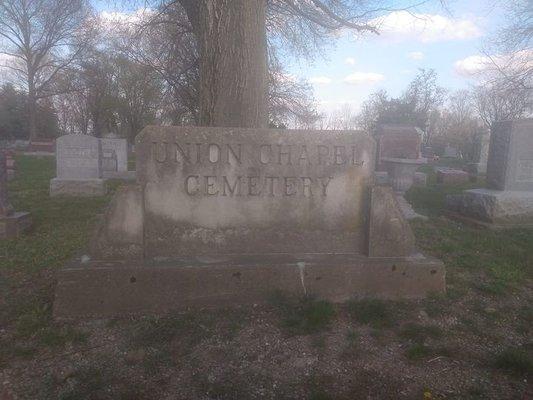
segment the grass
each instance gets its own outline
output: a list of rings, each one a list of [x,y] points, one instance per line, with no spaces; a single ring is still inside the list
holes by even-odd
[[[405,340],[409,340],[416,343],[425,343],[429,339],[440,339],[444,335],[442,329],[436,326],[432,325],[423,325],[415,323],[408,323],[404,326],[403,326],[398,334],[399,337]]]
[[[277,310],[280,317],[281,327],[287,332],[292,335],[306,335],[321,332],[328,329],[336,313],[335,309],[331,303],[313,297],[307,296],[297,299],[292,298],[276,291],[271,297],[270,303]]]
[[[149,399],[168,389],[158,380],[189,367],[191,371],[201,370],[203,359],[221,352],[225,354],[239,353],[256,335],[255,327],[241,331],[247,321],[278,321],[282,333],[268,331],[275,339],[291,343],[292,352],[304,349],[320,358],[332,357],[339,350],[339,359],[331,360],[352,373],[362,366],[367,356],[380,357],[384,349],[398,348],[398,340],[404,348],[397,353],[420,371],[426,363],[414,363],[441,355],[458,358],[456,343],[480,340],[471,354],[488,363],[478,363],[477,378],[494,372],[495,368],[509,373],[503,377],[517,385],[532,372],[531,346],[518,347],[511,342],[507,348],[497,351],[505,340],[519,338],[516,343],[528,343],[533,323],[530,289],[533,276],[533,230],[513,229],[502,232],[472,228],[443,218],[444,195],[461,191],[464,187],[437,185],[431,172],[428,188],[412,188],[409,194],[418,212],[427,211],[430,220],[412,222],[419,246],[425,252],[446,262],[448,293],[431,296],[423,301],[402,303],[372,299],[353,300],[340,307],[314,297],[291,298],[278,293],[272,297],[273,313],[237,309],[193,312],[169,316],[111,320],[101,325],[106,336],[119,338],[107,360],[100,361],[101,353],[90,352],[84,342],[99,343],[103,338],[97,328],[73,323],[53,323],[51,316],[55,271],[72,257],[84,251],[97,214],[102,212],[111,196],[90,199],[52,198],[48,196],[49,181],[54,175],[54,161],[50,158],[17,157],[19,176],[8,185],[12,201],[17,210],[31,211],[34,221],[34,231],[15,240],[0,242],[0,292],[7,294],[0,297],[0,368],[26,364],[25,375],[44,357],[80,352],[82,359],[73,358],[70,376],[58,379],[56,372],[44,378],[39,392],[26,398],[63,399],[115,398],[120,399]],[[261,385],[248,375],[237,375],[229,368],[228,373],[212,382],[199,383],[198,397],[225,398],[245,398]],[[332,390],[338,386],[324,378],[312,384],[300,382],[308,397],[318,399],[339,398]],[[373,371],[366,371],[373,380],[358,382],[355,389],[367,394],[369,389],[381,391],[373,382],[380,381]],[[490,398],[475,387],[456,388],[464,398]],[[271,353],[252,354],[244,352],[241,359],[251,363],[261,355],[267,363]],[[151,380],[154,393],[139,390],[139,380],[144,385]],[[314,365],[309,373],[321,376],[329,372]],[[332,328],[338,326],[347,332],[339,334]],[[370,335],[381,340],[368,340]],[[370,329],[355,324],[368,325]]]
[[[361,299],[359,300],[352,300],[348,302],[347,306],[350,316],[359,323],[366,324],[376,328],[386,327],[390,326],[395,322],[395,318],[393,317],[393,313],[389,305],[384,301],[377,299]]]
[[[49,198],[49,180],[55,176],[55,160],[51,157],[38,157],[18,156],[16,159],[18,171],[18,177],[9,183],[8,188],[11,202],[17,211],[30,211],[33,219],[33,228],[30,233],[19,238],[0,242],[0,291],[11,294],[5,298],[5,305],[0,308],[0,325],[15,324],[15,334],[18,339],[31,343],[39,348],[60,346],[69,343],[83,343],[87,335],[72,328],[52,323],[51,313],[53,297],[53,271],[63,265],[86,246],[96,215],[102,212],[111,195],[98,198]],[[9,354],[17,353],[8,351]]]
[[[502,231],[483,229],[467,226],[450,220],[444,217],[446,195],[459,193],[468,188],[482,185],[482,181],[475,184],[455,185],[438,185],[432,179],[427,187],[414,187],[405,195],[412,204],[416,211],[431,216],[429,221],[416,220],[411,222],[419,247],[426,252],[444,261],[449,275],[459,270],[463,275],[478,275],[468,284],[484,294],[495,295],[500,295],[522,284],[525,280],[533,278],[533,235],[531,230],[525,229],[510,229]],[[481,272],[482,279],[478,279]]]
[[[533,361],[532,354],[523,348],[515,347],[509,347],[497,353],[494,357],[494,367],[519,375],[533,375]]]

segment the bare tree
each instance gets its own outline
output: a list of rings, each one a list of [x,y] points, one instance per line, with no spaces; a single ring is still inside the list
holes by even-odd
[[[490,39],[490,44],[484,52],[489,61],[486,66],[485,78],[492,83],[498,81],[499,86],[506,85],[512,88],[533,90],[533,2],[529,0],[507,0],[504,5],[506,12],[504,18],[504,25]]]
[[[491,85],[485,84],[474,89],[475,108],[480,118],[482,119],[486,126],[490,128],[494,122],[511,119],[523,118],[531,109],[531,102],[532,94],[530,90],[524,88],[520,89],[514,87],[510,87],[504,82],[500,82],[500,84],[496,83]]]
[[[200,123],[204,125],[258,127],[267,125],[268,82],[267,77],[267,29],[277,38],[276,42],[297,49],[296,53],[308,53],[341,29],[350,29],[359,33],[378,32],[373,20],[380,12],[391,11],[394,2],[378,0],[363,1],[345,0],[177,0],[184,8],[199,44],[200,62],[200,74],[199,97]]]
[[[64,72],[81,55],[88,36],[83,35],[84,31],[83,23],[87,20],[89,10],[85,0],[1,0],[0,5],[0,52],[9,56],[14,61],[7,66],[14,71],[27,91],[30,139],[35,140],[37,136],[36,121],[37,102],[58,92],[55,85],[60,74]]]

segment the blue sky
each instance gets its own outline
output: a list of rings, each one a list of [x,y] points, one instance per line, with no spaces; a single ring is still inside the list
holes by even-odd
[[[373,92],[384,88],[391,96],[398,96],[417,73],[419,68],[432,68],[437,71],[440,85],[452,90],[468,87],[473,81],[472,73],[476,71],[482,59],[483,49],[487,46],[488,38],[498,27],[501,22],[502,9],[486,0],[448,2],[448,10],[444,10],[437,1],[431,2],[408,13],[403,12],[388,14],[382,24],[384,33],[378,37],[369,34],[357,39],[349,32],[344,33],[333,48],[328,50],[325,58],[318,58],[311,64],[303,60],[290,60],[287,65],[288,72],[296,77],[310,80],[313,84],[315,95],[322,111],[331,111],[340,108],[345,103],[357,110],[362,102]]]
[[[321,111],[330,112],[347,104],[357,111],[362,102],[373,92],[384,88],[391,96],[398,96],[421,68],[434,68],[438,73],[440,85],[452,90],[468,87],[472,82],[472,74],[478,70],[483,62],[482,51],[487,44],[488,38],[498,28],[502,18],[501,0],[447,0],[445,10],[439,0],[431,0],[407,12],[392,12],[385,14],[379,22],[383,33],[379,36],[369,34],[358,38],[350,31],[343,32],[326,50],[324,57],[317,57],[314,61],[289,59],[285,61],[286,72],[294,79],[306,79],[311,82]],[[109,5],[107,1],[93,0],[93,4],[98,11],[114,11],[118,8]],[[115,4],[125,4],[119,0]],[[124,7],[118,7],[124,13]],[[403,0],[408,3],[413,1]]]

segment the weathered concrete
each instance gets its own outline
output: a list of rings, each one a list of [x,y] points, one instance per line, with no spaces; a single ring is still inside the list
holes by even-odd
[[[508,226],[533,226],[533,191],[500,191],[485,189],[474,189],[465,191],[460,195],[448,195],[446,201],[447,209],[454,212],[464,215],[473,219],[503,227]]]
[[[368,135],[357,132],[290,131],[286,130],[176,127],[148,127],[137,137],[137,184],[119,189],[100,224],[90,253],[91,262],[67,268],[58,275],[57,295],[54,313],[58,318],[82,315],[104,316],[134,313],[162,313],[189,307],[205,307],[262,302],[274,290],[282,290],[295,295],[314,294],[333,301],[344,301],[353,296],[422,297],[428,293],[444,291],[444,267],[439,261],[427,259],[415,252],[413,235],[400,210],[391,187],[373,187],[374,141]]]
[[[220,128],[148,127],[137,137],[136,144],[138,182],[144,189],[145,225],[145,252],[148,257],[164,257],[224,254],[306,252],[349,252],[364,253],[366,246],[367,207],[368,189],[372,176],[374,153],[374,141],[366,133],[351,131],[341,132],[263,130]]]
[[[487,180],[488,188],[498,190],[533,191],[533,119],[523,119],[525,120],[506,121],[495,123],[492,130],[487,171]]]
[[[437,169],[437,183],[444,184],[463,184],[469,182],[469,174],[466,172],[461,170],[451,169],[445,168],[447,169]]]
[[[59,272],[54,311],[55,318],[106,317],[133,314],[160,314],[188,308],[209,308],[236,305],[264,303],[276,289],[295,295],[315,295],[334,302],[343,302],[355,296],[368,296],[394,299],[403,298],[421,298],[431,293],[442,293],[445,289],[445,272],[443,264],[439,261],[416,256],[408,258],[372,258],[349,255],[320,255],[240,257],[216,257],[182,261],[172,265],[141,265],[117,264],[79,265],[66,268]]]
[[[391,187],[383,186],[376,186],[372,188],[370,213],[369,234],[369,250],[368,255],[371,257],[404,257],[411,256],[415,251],[415,238],[407,222],[402,214],[395,195]]]
[[[387,169],[390,183],[395,191],[402,193],[407,192],[414,183],[414,178],[416,170],[422,165],[427,164],[427,160],[425,158],[413,159],[383,158],[382,161],[385,165]]]
[[[95,259],[116,260],[142,259],[143,255],[144,231],[143,200],[143,194],[141,188],[136,185],[126,185],[118,188],[113,198],[94,235],[91,245],[91,254]]]
[[[106,194],[107,190],[104,179],[86,179],[80,180],[55,178],[50,181],[50,197],[61,196],[88,197],[97,196],[102,196]]]

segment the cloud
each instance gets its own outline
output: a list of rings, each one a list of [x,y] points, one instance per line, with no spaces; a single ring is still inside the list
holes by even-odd
[[[411,13],[407,11],[396,11],[372,20],[372,24],[376,26],[380,31],[382,37],[389,41],[416,40],[424,43],[455,40],[465,40],[475,38],[482,36],[482,30],[477,26],[475,21],[468,19],[453,19],[437,14],[433,14]]]
[[[454,64],[454,70],[458,75],[469,78],[477,76],[483,73],[494,71],[498,69],[512,71],[516,71],[528,68],[533,68],[533,50],[523,50],[512,53],[489,56],[473,55],[457,61]]]
[[[105,32],[110,33],[125,31],[127,31],[134,28],[147,19],[154,15],[154,10],[147,8],[140,8],[132,12],[108,11],[103,11],[98,14],[98,21],[100,26]]]
[[[310,82],[314,84],[318,84],[323,85],[330,84],[332,81],[332,79],[328,77],[322,76],[316,76],[318,77],[313,77],[309,79]]]
[[[424,53],[420,51],[416,51],[408,53],[408,57],[413,60],[420,60],[424,59]]]
[[[354,85],[365,84],[372,84],[380,82],[384,80],[385,76],[381,74],[372,72],[354,72],[344,78],[344,82],[350,84]]]
[[[355,65],[356,61],[354,58],[350,57],[349,57],[345,59],[345,64],[350,65]]]

